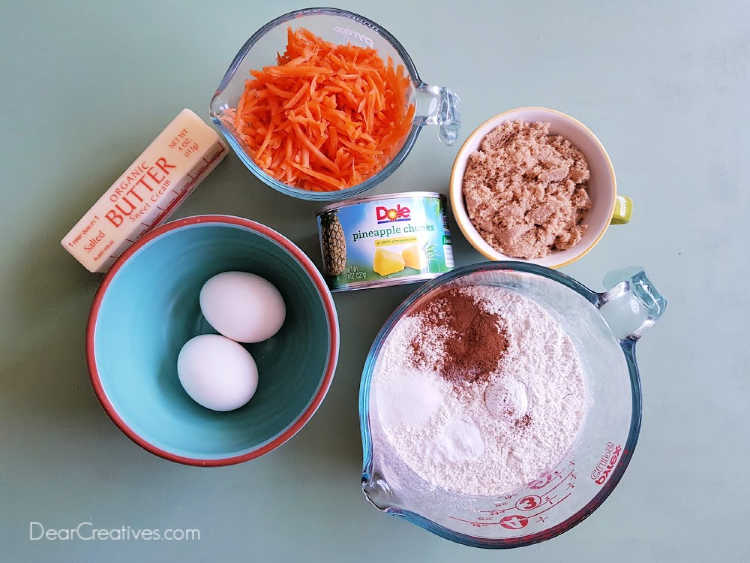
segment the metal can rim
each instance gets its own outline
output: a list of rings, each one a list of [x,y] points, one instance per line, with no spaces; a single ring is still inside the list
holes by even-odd
[[[375,195],[349,199],[327,205],[319,210],[315,215],[320,215],[347,206],[372,201],[393,199],[403,197],[414,197],[437,198],[445,199],[445,195],[437,192],[419,191],[412,191],[410,192],[400,192],[388,194]]]
[[[354,282],[354,284],[348,284],[341,286],[333,286],[329,284],[329,289],[334,293],[346,291],[357,291],[367,289],[372,289],[417,283],[423,282],[441,276],[444,272],[426,272],[421,274],[415,274],[412,276],[405,276],[400,278],[396,278],[380,280],[374,280],[367,282]]]

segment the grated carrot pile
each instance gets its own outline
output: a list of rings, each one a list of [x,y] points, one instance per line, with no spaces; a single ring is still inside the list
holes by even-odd
[[[277,65],[251,71],[253,78],[247,81],[231,122],[236,134],[256,163],[270,175],[289,185],[315,191],[332,191],[356,185],[380,171],[400,149],[411,127],[415,109],[414,104],[408,104],[410,81],[402,65],[394,66],[391,58],[385,63],[374,49],[350,45],[336,45],[323,40],[304,28],[289,30],[286,52],[277,56]]]

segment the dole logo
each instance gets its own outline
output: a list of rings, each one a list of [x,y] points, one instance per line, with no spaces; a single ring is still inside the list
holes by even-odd
[[[378,222],[386,222],[402,220],[409,220],[410,216],[410,210],[408,207],[397,204],[395,208],[390,209],[384,206],[376,206],[376,218]]]

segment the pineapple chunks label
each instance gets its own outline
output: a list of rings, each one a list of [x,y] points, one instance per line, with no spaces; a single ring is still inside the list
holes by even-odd
[[[415,244],[405,247],[401,252],[405,266],[415,269],[420,270],[425,267],[424,254],[419,246]]]
[[[406,266],[404,258],[401,254],[382,248],[377,248],[374,255],[373,270],[381,276],[385,276],[402,271]]]
[[[411,243],[415,243],[419,240],[415,237],[405,237],[403,238],[395,238],[375,239],[375,247],[389,246],[396,245],[401,245]]]
[[[450,235],[447,228],[444,199],[440,196],[415,193],[398,195],[378,200],[356,200],[333,209],[321,212],[317,217],[326,279],[331,289],[345,289],[387,284],[389,279],[399,284],[411,277],[416,281],[451,270],[453,263]]]
[[[409,225],[402,228],[398,226],[371,230],[366,232],[360,231],[353,233],[352,237],[354,242],[361,239],[372,238],[380,238],[403,234],[422,232],[431,232],[435,231],[435,225]]]

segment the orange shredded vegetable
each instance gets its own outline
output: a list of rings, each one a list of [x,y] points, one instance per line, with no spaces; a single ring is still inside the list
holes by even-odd
[[[255,162],[270,175],[289,185],[315,191],[333,191],[357,185],[382,170],[400,149],[411,127],[415,110],[414,104],[408,104],[410,81],[402,64],[395,67],[391,58],[385,63],[374,49],[350,45],[336,45],[323,40],[304,28],[293,30],[288,28],[286,51],[277,56],[277,65],[251,71],[252,79],[248,80],[229,124]]]

